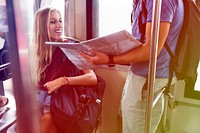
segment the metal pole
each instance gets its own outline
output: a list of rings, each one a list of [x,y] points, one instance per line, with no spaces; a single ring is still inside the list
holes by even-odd
[[[157,58],[157,52],[158,38],[159,32],[160,20],[160,16],[161,6],[162,0],[154,0],[153,3],[153,13],[151,35],[151,39],[150,57],[149,65],[148,82],[148,87],[147,85],[148,91],[147,99],[146,112],[145,127],[145,131],[146,133],[150,133],[151,131],[151,123],[152,117],[153,93],[154,86],[155,74]]]
[[[29,63],[28,58],[28,52],[26,52],[27,48],[28,50],[26,37],[24,17],[21,11],[23,8],[19,7],[20,1],[8,0],[6,0],[7,14],[8,18],[9,34],[8,41],[10,45],[11,61],[12,74],[13,82],[14,96],[15,96],[17,111],[17,132],[22,133],[39,133],[39,116],[35,107],[36,107],[34,100],[33,85],[31,84],[30,77],[29,65],[27,64]]]

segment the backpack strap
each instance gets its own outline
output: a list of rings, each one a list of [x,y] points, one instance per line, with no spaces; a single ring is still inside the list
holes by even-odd
[[[167,83],[166,88],[164,92],[166,94],[170,93],[169,92],[169,89],[171,85],[174,71],[175,71],[175,67],[177,64],[177,62],[175,56],[172,52],[168,44],[165,42],[164,47],[165,47],[167,51],[170,56],[171,59],[170,60],[169,67],[169,71],[168,84]]]
[[[146,27],[146,23],[147,22],[143,23],[142,18],[144,17],[146,20],[147,16],[147,10],[145,6],[145,0],[142,0],[142,10],[139,15],[138,24],[139,30],[141,34],[140,38],[140,42],[144,42],[145,36]]]
[[[136,9],[138,5],[139,0],[134,0],[133,4],[133,8],[131,14],[131,26],[133,23],[133,15],[136,10]]]
[[[147,22],[143,23],[142,18],[145,18],[146,20],[147,16],[147,10],[145,6],[146,0],[135,0],[133,4],[133,9],[131,13],[131,25],[133,22],[133,13],[135,12],[139,2],[142,1],[141,6],[142,4],[142,9],[139,14],[138,23],[139,32],[141,33],[140,40],[140,42],[144,42],[145,37],[146,23]]]

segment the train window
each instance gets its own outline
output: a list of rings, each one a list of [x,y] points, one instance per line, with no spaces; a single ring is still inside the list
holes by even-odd
[[[77,38],[77,39],[82,40],[90,39],[96,37],[107,35],[112,33],[118,31],[126,29],[127,31],[131,32],[131,23],[130,16],[132,8],[132,1],[122,2],[124,1],[118,0],[114,0],[106,1],[108,0],[90,1],[73,1],[67,0],[69,1],[65,1],[65,35],[66,35]]]
[[[125,29],[130,32],[131,30],[131,20],[130,16],[131,16],[132,5],[132,1],[127,1],[125,2],[121,0],[99,0],[99,36],[101,36],[109,34],[113,32],[114,32]]]
[[[200,61],[199,63],[197,71],[197,75],[198,73],[197,78],[194,89],[196,91],[200,91]]]
[[[186,98],[194,99],[199,100],[200,100],[200,61],[197,68],[197,78],[195,83],[188,83],[190,82],[186,83],[185,89],[184,96]]]
[[[59,0],[59,2],[56,0],[52,0],[51,6],[56,8],[61,12],[62,16],[62,18],[64,18],[64,9],[65,5],[64,7],[65,3],[64,5],[64,0]],[[63,20],[64,20],[65,19],[63,19]]]

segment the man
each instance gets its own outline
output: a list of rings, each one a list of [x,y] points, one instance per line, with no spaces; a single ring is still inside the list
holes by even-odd
[[[133,14],[132,35],[139,41],[143,43],[143,45],[135,49],[133,49],[125,53],[118,55],[107,55],[103,53],[96,51],[92,51],[95,56],[90,56],[86,54],[81,53],[84,58],[90,62],[97,65],[100,64],[126,64],[131,63],[131,70],[127,78],[126,83],[124,90],[124,95],[122,99],[122,123],[123,133],[140,133],[144,132],[145,122],[145,118],[146,98],[145,91],[142,89],[145,83],[148,73],[150,54],[151,27],[152,25],[153,0],[133,0]],[[154,91],[155,93],[160,89],[166,85],[168,81],[169,71],[169,65],[170,57],[164,47],[165,42],[169,45],[170,49],[174,52],[179,34],[182,26],[184,13],[183,4],[182,0],[162,0],[161,12],[160,23],[160,28],[158,42],[158,51],[156,71],[156,77],[154,85]],[[152,124],[152,132],[155,132],[161,117],[163,108],[162,104],[163,104],[161,97],[156,104],[153,109]]]

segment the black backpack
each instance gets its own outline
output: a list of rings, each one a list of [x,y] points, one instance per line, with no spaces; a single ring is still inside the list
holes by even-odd
[[[51,94],[51,99],[50,108],[51,114],[55,124],[57,127],[59,133],[92,133],[96,132],[98,125],[101,120],[102,103],[106,82],[101,77],[97,76],[97,85],[90,86],[76,85],[69,85],[63,86],[56,91]],[[69,58],[64,55],[60,48],[57,48],[54,53],[53,56],[52,60],[54,61],[48,68],[49,70],[47,74],[48,76],[48,81],[50,81],[56,79],[56,78],[65,76],[68,77],[78,76],[83,74],[83,71],[78,69],[69,59]]]
[[[174,72],[175,72],[178,81],[179,80],[184,80],[187,87],[194,87],[197,77],[197,69],[200,58],[200,9],[196,3],[192,0],[183,0],[184,8],[184,20],[182,28],[180,32],[177,44],[175,51],[173,54],[166,42],[164,46],[168,52],[171,58],[170,60],[169,75],[169,79],[167,87],[166,85],[165,93],[169,93],[169,88],[171,84]],[[143,10],[140,14],[140,16],[146,17],[147,13],[146,9],[144,5],[145,2],[143,0],[142,6]],[[139,17],[139,25],[140,29],[142,29],[142,27],[146,27],[141,22],[142,17]],[[145,32],[145,29],[140,30],[142,35],[141,36],[141,38],[145,38],[143,36]]]
[[[173,76],[173,72],[177,73],[176,74],[177,80],[184,80],[186,85],[188,84],[193,85],[189,87],[191,88],[192,86],[193,88],[197,78],[197,69],[200,58],[200,8],[195,4],[193,0],[183,0],[184,6],[184,20],[183,24],[176,47],[175,54],[172,53],[166,42],[165,45],[164,45],[168,52],[171,58],[170,65],[170,69],[168,86],[167,88],[171,85],[172,78]],[[166,91],[167,92],[168,92],[168,88]]]

